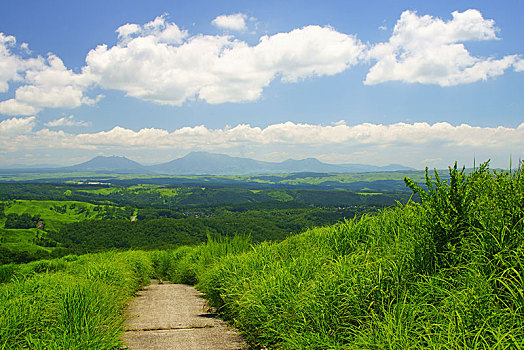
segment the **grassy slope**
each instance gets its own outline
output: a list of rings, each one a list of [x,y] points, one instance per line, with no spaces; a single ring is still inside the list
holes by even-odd
[[[451,170],[451,184],[441,184],[438,179],[427,182],[431,192],[425,195],[415,186],[424,198],[423,204],[402,206],[331,227],[314,229],[279,243],[264,243],[243,254],[230,254],[219,260],[212,259],[214,247],[184,248],[166,254],[163,270],[168,278],[183,282],[196,282],[219,312],[240,328],[253,343],[270,348],[297,349],[516,349],[524,347],[524,182],[521,170],[515,174],[503,173],[495,175],[483,168],[468,176],[457,170]]]
[[[42,235],[41,231],[35,228],[30,229],[6,229],[1,231],[1,236],[0,246],[16,251],[27,251],[33,253],[38,250],[43,250],[48,252],[53,248],[47,248],[38,246],[34,244],[34,239]]]
[[[94,220],[102,218],[107,212],[104,206],[98,206],[89,203],[74,201],[47,201],[25,200],[16,200],[4,202],[4,212],[5,216],[11,213],[21,214],[26,213],[32,216],[37,215],[45,222],[45,231],[56,230],[64,224],[86,220]],[[35,228],[29,229],[4,229],[6,219],[5,217],[0,220],[0,246],[7,248],[13,251],[26,251],[30,253],[34,253],[40,251],[50,252],[54,249],[39,246],[35,244],[35,239],[47,235],[44,231]]]
[[[7,265],[0,266],[0,282],[10,281],[0,285],[0,349],[19,349],[23,348],[40,349],[121,349],[120,337],[124,318],[122,308],[140,286],[148,282],[152,271],[151,260],[146,253],[138,252],[114,253],[110,252],[96,255],[70,256],[50,261],[42,260],[19,266]]]
[[[97,205],[89,203],[73,201],[47,201],[25,200],[14,200],[16,201],[5,202],[6,204],[4,211],[6,216],[10,213],[22,214],[27,213],[33,216],[38,214],[45,223],[48,230],[56,230],[61,223],[69,223],[87,220],[97,219],[103,217],[106,213],[103,206],[97,207],[101,210],[96,210]],[[65,210],[62,212],[56,208],[62,206]]]

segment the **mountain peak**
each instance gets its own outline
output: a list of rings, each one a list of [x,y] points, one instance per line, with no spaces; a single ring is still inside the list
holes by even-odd
[[[101,155],[97,156],[88,161],[88,162],[92,161],[105,160],[125,160],[132,161],[127,158],[123,156],[119,156],[115,155],[107,156],[106,156]]]
[[[290,158],[282,162],[281,164],[325,164],[315,158],[307,158],[301,159],[299,160]]]
[[[123,156],[105,156],[99,155],[83,163],[78,164],[67,168],[67,169],[76,171],[81,170],[102,171],[121,171],[128,172],[135,171],[133,172],[139,171],[144,172],[147,168],[140,164]]]

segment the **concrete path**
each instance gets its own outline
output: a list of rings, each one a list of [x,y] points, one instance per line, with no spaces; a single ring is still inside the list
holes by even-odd
[[[133,300],[128,309],[129,317],[127,324],[127,331],[123,337],[128,349],[145,350],[154,349],[171,350],[236,350],[249,348],[239,335],[224,322],[207,311],[206,302],[195,288],[180,284],[159,284],[154,282],[139,292],[139,296]]]

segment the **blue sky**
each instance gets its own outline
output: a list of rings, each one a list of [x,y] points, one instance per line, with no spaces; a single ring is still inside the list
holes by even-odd
[[[151,1],[8,1],[0,4],[0,167],[21,164],[74,164],[97,155],[122,155],[146,164],[169,161],[196,149],[273,161],[314,157],[329,163],[405,164],[417,168],[447,166],[456,160],[467,165],[490,158],[494,166],[507,167],[510,158],[524,157],[523,40],[524,29],[521,22],[524,5],[523,1],[229,1],[224,3],[207,1]]]

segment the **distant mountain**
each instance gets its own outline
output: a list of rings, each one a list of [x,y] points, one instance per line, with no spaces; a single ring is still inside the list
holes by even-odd
[[[399,164],[390,164],[390,165],[378,167],[380,170],[378,171],[405,171],[416,170],[416,169],[409,167],[404,166]]]
[[[274,168],[279,173],[287,173],[310,172],[322,173],[337,172],[341,172],[341,169],[339,165],[327,164],[322,162],[315,158],[306,158],[308,159],[299,160],[289,159],[280,163],[274,163]]]
[[[90,160],[73,166],[61,168],[61,170],[66,171],[102,171],[126,173],[148,173],[152,172],[147,167],[140,164],[125,157],[119,156],[98,156]]]
[[[257,161],[249,158],[232,157],[227,155],[202,152],[191,152],[187,156],[168,162],[148,167],[155,172],[176,175],[238,175],[266,173],[271,172],[271,165],[274,163]]]
[[[314,158],[309,158],[301,160],[295,160],[291,159],[281,162],[271,162],[259,161],[248,158],[234,157],[226,155],[203,152],[192,152],[184,157],[169,162],[147,167],[151,170],[156,173],[176,175],[242,175],[265,174],[291,173],[306,172],[326,173],[335,172],[368,172],[387,171],[416,170],[402,165],[375,166],[359,164],[340,164],[340,165],[324,163]]]
[[[282,162],[273,162],[259,161],[252,159],[205,152],[191,152],[185,156],[165,163],[150,166],[146,166],[122,156],[98,156],[86,162],[67,167],[49,167],[34,169],[29,168],[21,169],[10,169],[2,170],[10,173],[17,172],[44,172],[48,173],[63,172],[102,172],[130,174],[146,174],[185,175],[248,175],[306,173],[349,173],[395,171],[407,171],[415,169],[396,164],[392,164],[384,166],[378,166],[359,164],[332,164],[324,163],[314,158],[310,158],[299,160],[289,159]]]
[[[392,164],[384,166],[378,166],[362,164],[342,164],[338,166],[340,166],[344,172],[354,173],[367,172],[374,172],[397,171],[408,171],[415,170],[417,169],[396,164]]]

